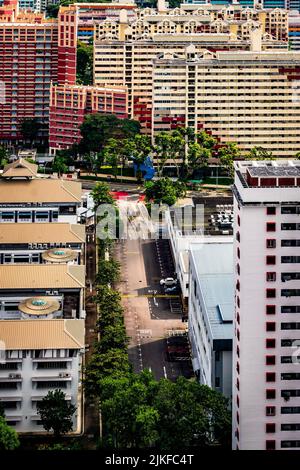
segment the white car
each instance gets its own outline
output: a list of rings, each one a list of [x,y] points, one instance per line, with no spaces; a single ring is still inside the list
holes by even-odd
[[[171,277],[163,279],[160,280],[160,285],[171,286],[175,286],[173,285],[177,284],[177,279],[175,279]]]

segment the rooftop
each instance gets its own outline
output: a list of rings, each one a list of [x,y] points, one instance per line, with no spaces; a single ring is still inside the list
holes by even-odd
[[[80,349],[84,347],[84,320],[73,319],[63,320],[36,320],[4,320],[0,321],[0,339],[4,344],[6,350],[63,349]]]
[[[51,179],[35,179],[26,181],[20,180],[0,180],[0,203],[35,203],[39,202],[50,203],[68,203],[81,202],[82,188],[80,183],[76,181],[66,181],[66,180],[50,178]]]
[[[85,287],[85,266],[81,265],[53,264],[31,265],[0,265],[0,289],[45,289],[76,288],[81,288]]]
[[[17,177],[26,178],[31,178],[36,177],[38,169],[38,165],[29,162],[25,159],[23,158],[19,158],[14,162],[6,165],[3,170],[2,177],[7,178],[13,178]]]
[[[271,176],[278,177],[290,176],[294,177],[295,176],[300,177],[300,165],[298,166],[291,166],[286,165],[278,166],[269,165],[265,165],[263,166],[250,167],[249,166],[248,171],[251,176]]]
[[[206,306],[211,334],[213,340],[224,339],[232,339],[233,335],[234,297],[233,249],[233,243],[211,243],[204,244],[200,247],[196,245],[191,245],[191,258],[194,264],[204,302]]]
[[[22,229],[20,230],[19,225],[14,223],[1,223],[0,238],[0,244],[7,243],[11,244],[34,243],[85,243],[85,225],[62,223],[42,223],[38,225],[31,223],[22,223]]]

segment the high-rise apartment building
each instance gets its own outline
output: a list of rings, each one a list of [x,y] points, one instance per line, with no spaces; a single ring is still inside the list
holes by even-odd
[[[125,11],[121,12],[119,21],[106,21],[95,24],[94,57],[94,81],[95,85],[122,86],[126,85],[128,89],[128,108],[129,116],[140,121],[144,132],[151,133],[152,109],[152,103],[153,61],[161,54],[167,51],[179,58],[185,58],[185,48],[192,43],[199,54],[204,48],[212,51],[221,50],[250,50],[252,41],[251,37],[253,28],[261,28],[262,34],[261,49],[287,48],[287,12],[283,10],[273,11],[262,11],[250,10],[244,14],[242,7],[237,12],[223,11],[204,5],[204,7],[192,10],[176,9],[147,9],[139,10],[137,21],[129,21]]]
[[[77,8],[73,5],[60,8],[58,19],[47,19],[41,14],[37,14],[25,11],[19,11],[17,0],[5,0],[4,5],[0,10],[0,81],[5,92],[0,102],[0,140],[8,143],[21,139],[20,125],[25,118],[36,118],[42,123],[42,130],[41,135],[47,137],[48,130],[50,83],[65,83],[74,84],[76,79],[76,52],[77,30]]]
[[[94,23],[100,23],[107,20],[110,21],[114,21],[118,20],[121,9],[122,10],[126,11],[128,18],[134,20],[136,17],[137,6],[133,0],[123,0],[117,1],[115,0],[111,3],[75,3],[78,9],[78,39],[83,42],[88,43],[93,42],[94,32]]]
[[[276,8],[293,9],[300,9],[300,4],[299,0],[185,0],[183,4],[193,5],[197,5],[195,6],[206,4],[228,6],[235,5],[239,5],[243,7],[252,7],[270,9]]]
[[[254,31],[252,51],[225,51],[213,53],[207,50],[198,55],[194,46],[188,46],[186,60],[165,52],[163,58],[154,60],[153,81],[153,116],[152,129],[153,133],[170,130],[179,124],[201,130],[210,131],[218,140],[220,146],[231,141],[237,143],[244,154],[255,146],[260,146],[272,152],[276,158],[293,157],[300,151],[299,135],[300,117],[299,85],[300,73],[300,53],[287,51],[261,51],[259,31]]]
[[[235,332],[233,347],[233,449],[254,449],[263,450],[300,448],[300,431],[299,418],[300,410],[299,319],[300,309],[299,300],[300,258],[299,254],[300,240],[300,225],[299,221],[300,209],[299,197],[300,181],[300,161],[289,161],[277,162],[235,162],[234,202],[235,224],[234,248],[235,266]]]
[[[79,143],[81,139],[80,128],[86,114],[93,113],[115,114],[119,118],[127,118],[128,114],[127,97],[127,92],[126,87],[99,87],[70,85],[67,84],[63,85],[52,85],[50,92],[49,140],[49,145],[50,153],[55,154],[56,150],[70,148],[74,143]]]

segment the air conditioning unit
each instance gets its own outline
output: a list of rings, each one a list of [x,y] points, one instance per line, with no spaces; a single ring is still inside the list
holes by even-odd
[[[62,378],[70,377],[72,375],[69,373],[59,373],[59,377]]]
[[[53,291],[53,295],[59,295],[59,292],[57,291]]]
[[[18,378],[16,377],[20,374],[10,373],[9,376],[9,378]]]

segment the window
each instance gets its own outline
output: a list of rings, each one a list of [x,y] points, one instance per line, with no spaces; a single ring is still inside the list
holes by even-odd
[[[275,416],[276,414],[276,407],[274,406],[267,406],[266,409],[266,416]]]
[[[266,297],[269,298],[275,298],[276,296],[276,289],[266,289]]]
[[[300,329],[300,322],[283,322],[285,323],[281,323],[281,330],[296,330]]]
[[[281,240],[281,246],[284,247],[289,247],[300,246],[300,240],[290,240],[286,239],[288,240]]]
[[[275,433],[276,431],[276,427],[275,423],[267,423],[266,426],[266,433]]]
[[[276,380],[276,373],[274,372],[267,372],[266,375],[266,382],[275,382]]]
[[[266,314],[268,315],[272,315],[276,313],[276,306],[274,305],[266,305]]]
[[[299,397],[300,395],[300,390],[298,389],[293,389],[291,390],[281,390],[281,397],[286,398],[295,397]]]
[[[281,226],[281,230],[300,230],[300,223],[282,223]]]
[[[281,431],[296,431],[300,430],[300,423],[290,423],[286,424],[281,424]]]
[[[276,256],[266,256],[266,264],[269,265],[275,265],[276,263]]]
[[[281,259],[281,263],[300,263],[300,256],[282,256]]]
[[[215,387],[218,387],[216,388],[220,387],[220,377],[215,377]]]
[[[276,239],[267,239],[266,242],[266,248],[276,248]]]
[[[240,260],[240,249],[238,246],[237,251],[237,256]]]
[[[276,272],[267,272],[266,275],[266,281],[269,282],[275,282],[276,280]]]
[[[239,230],[236,234],[236,238],[239,243],[240,241],[240,234]]]
[[[296,345],[298,343],[299,339],[282,339],[281,342],[281,347],[289,347],[293,346],[294,341],[296,341],[298,342],[294,344]]]
[[[282,373],[281,376],[281,380],[300,380],[300,373]]]
[[[275,232],[276,230],[276,223],[274,222],[267,222],[266,224],[266,228],[267,232]]]
[[[267,322],[266,325],[266,331],[276,331],[276,323],[274,322]]]
[[[290,407],[281,407],[281,414],[299,414],[300,412],[300,407],[298,406],[292,406]]]
[[[267,355],[266,358],[266,365],[275,365],[276,361],[276,356],[274,355]]]
[[[282,289],[281,292],[281,296],[287,297],[296,296],[300,296],[300,289]]]
[[[293,357],[291,356],[281,356],[281,363],[286,364],[294,363],[293,362]],[[299,356],[295,356],[294,361],[297,363],[299,363]]]
[[[240,216],[238,214],[237,219],[238,226],[242,225],[241,224]]]
[[[266,450],[276,450],[276,441],[274,440],[266,440]]]
[[[300,206],[294,206],[290,207],[288,206],[285,206],[281,207],[281,214],[300,214]]]
[[[267,207],[266,210],[267,215],[276,215],[276,207]]]
[[[300,440],[282,440],[281,443],[281,448],[299,448],[300,446]]]
[[[272,338],[268,338],[267,340],[266,338],[266,348],[275,348],[276,346],[276,339]]]
[[[275,399],[276,397],[276,390],[274,389],[267,389],[266,392],[266,399]]]

